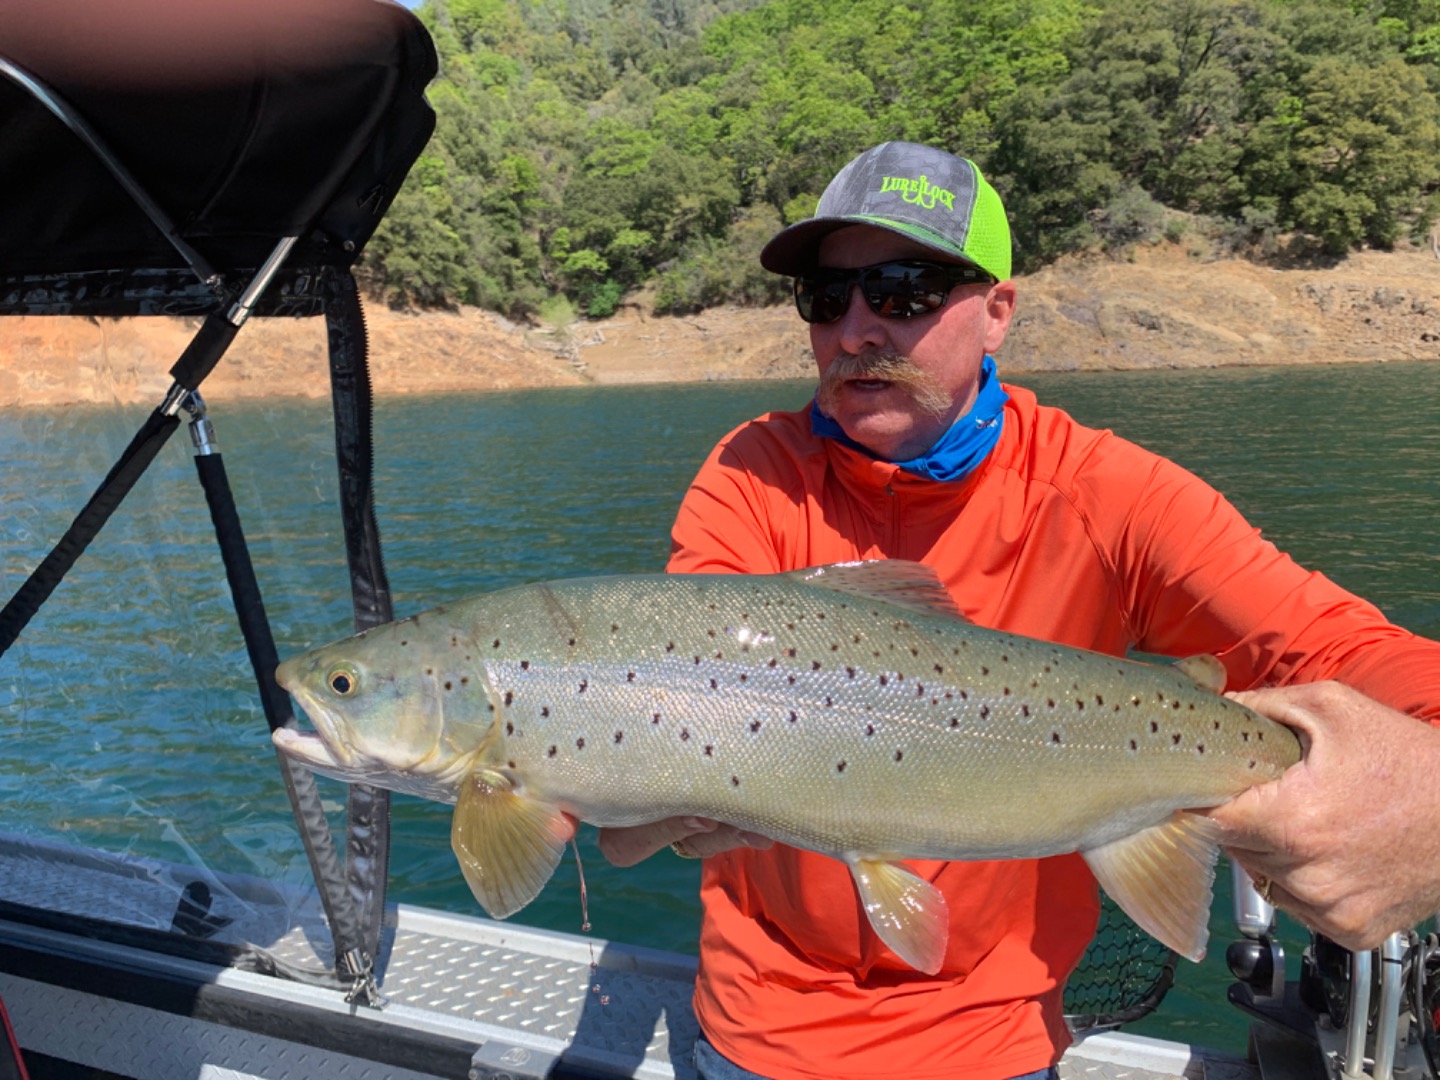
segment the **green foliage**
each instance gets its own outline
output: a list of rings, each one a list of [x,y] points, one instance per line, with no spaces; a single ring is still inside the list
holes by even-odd
[[[366,252],[361,269],[367,287],[393,304],[479,304],[525,319],[564,302],[593,318],[610,314],[626,293],[650,284],[660,310],[689,311],[720,303],[768,303],[788,297],[788,283],[758,268],[757,253],[774,230],[809,215],[834,172],[858,151],[888,138],[936,144],[974,158],[1007,201],[1020,269],[1032,269],[1069,251],[1181,237],[1187,220],[1224,244],[1263,254],[1297,231],[1333,253],[1423,235],[1440,212],[1440,0],[790,0],[429,0],[419,11],[435,38],[442,74],[429,91],[438,129]]]

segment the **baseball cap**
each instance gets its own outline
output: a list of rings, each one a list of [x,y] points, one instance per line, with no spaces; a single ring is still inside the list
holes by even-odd
[[[973,264],[1002,280],[1011,276],[1011,241],[1009,225],[999,196],[972,161],[926,145],[892,140],[866,151],[848,163],[826,187],[813,217],[783,229],[761,251],[760,262],[769,271],[792,275],[814,267],[817,247],[825,235],[848,225],[869,224],[906,236],[937,251]]]

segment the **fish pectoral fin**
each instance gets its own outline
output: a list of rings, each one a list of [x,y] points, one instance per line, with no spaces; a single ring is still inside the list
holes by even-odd
[[[463,781],[452,821],[451,843],[465,878],[481,905],[492,918],[503,919],[525,907],[539,893],[556,869],[572,830],[559,808],[517,794],[504,777],[479,769]]]
[[[847,858],[864,909],[874,930],[888,948],[915,969],[933,975],[940,969],[948,941],[948,904],[939,889],[899,864],[882,859]]]
[[[1225,693],[1228,676],[1223,664],[1212,654],[1198,654],[1177,661],[1172,665],[1202,688],[1217,694]]]
[[[1207,817],[1179,811],[1163,823],[1082,854],[1104,891],[1144,930],[1181,955],[1197,963],[1205,954],[1215,869],[1219,851],[1219,827]]]

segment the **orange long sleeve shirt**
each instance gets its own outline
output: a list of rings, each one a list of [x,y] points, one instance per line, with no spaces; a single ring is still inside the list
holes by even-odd
[[[1220,495],[1189,472],[1109,433],[1086,428],[1021,388],[1010,387],[1000,443],[974,475],[952,484],[922,479],[811,433],[808,412],[770,414],[736,429],[713,450],[683,501],[672,534],[672,572],[770,573],[854,559],[902,558],[932,565],[964,613],[981,625],[1118,655],[1130,648],[1174,657],[1213,652],[1225,665],[1232,690],[1336,678],[1397,709],[1440,720],[1440,646],[1388,623],[1376,608],[1297,564],[1266,541]],[[1052,1065],[1070,1040],[1062,1016],[1062,987],[1094,933],[1098,912],[1097,886],[1080,856],[973,863],[911,862],[911,866],[942,888],[949,904],[950,934],[944,965],[934,977],[913,971],[887,950],[869,928],[843,863],[779,844],[768,851],[740,850],[706,860],[702,882],[703,917],[695,1010],[708,1039],[731,1061],[775,1080],[825,1080],[886,1076],[999,1080]],[[1063,801],[1066,792],[1020,788],[1014,799]]]

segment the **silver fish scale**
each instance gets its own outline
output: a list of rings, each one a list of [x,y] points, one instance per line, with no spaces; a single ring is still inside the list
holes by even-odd
[[[489,759],[514,773],[530,795],[566,806],[596,824],[631,824],[677,813],[702,813],[819,851],[905,851],[916,857],[1039,855],[1091,846],[1160,821],[1174,808],[1212,804],[1284,767],[1284,755],[1262,746],[1270,723],[1197,686],[1180,673],[1013,636],[776,578],[678,577],[583,580],[515,589],[458,605],[473,625],[503,625],[485,662],[505,733]],[[1072,832],[1060,836],[1042,798],[1028,817],[1011,805],[1018,774],[1033,791],[1064,791]]]

